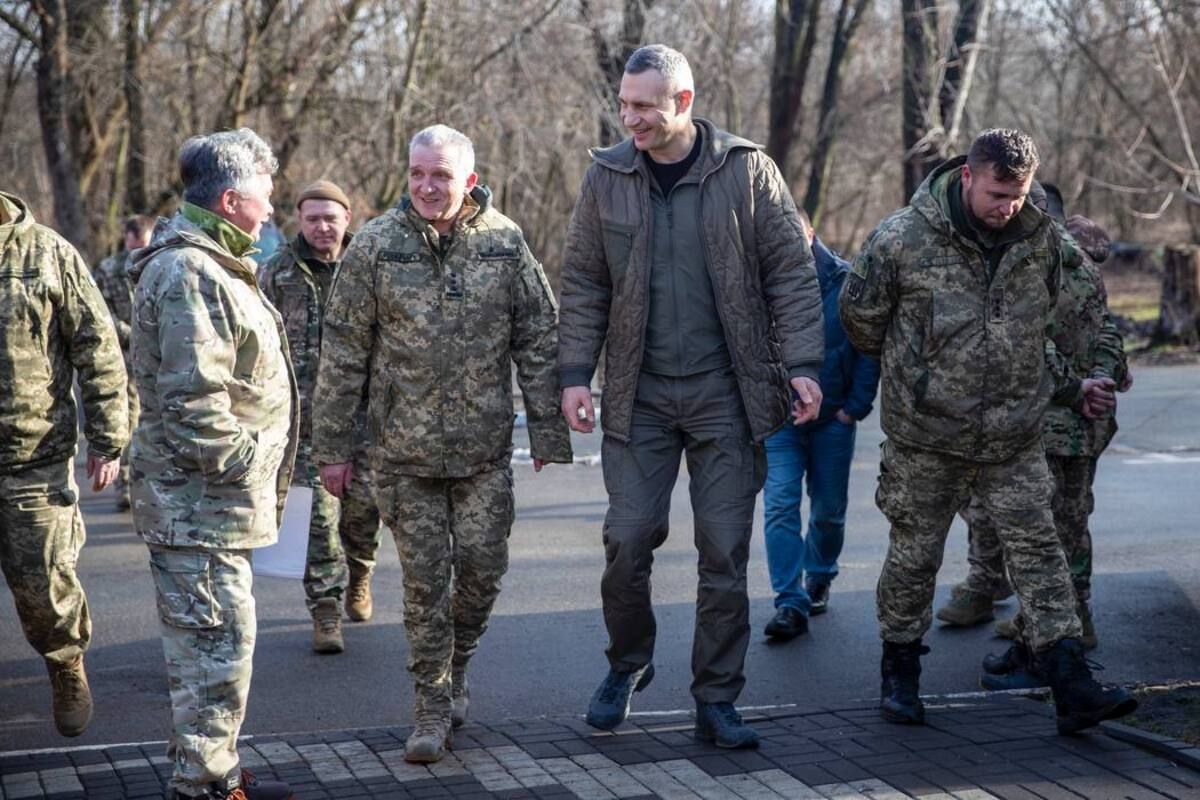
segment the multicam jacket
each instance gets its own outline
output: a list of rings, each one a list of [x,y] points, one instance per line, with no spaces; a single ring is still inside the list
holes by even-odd
[[[258,283],[264,294],[281,315],[288,342],[300,400],[300,439],[298,445],[298,463],[306,465],[311,462],[312,400],[316,384],[321,343],[322,319],[330,282],[318,280],[306,258],[312,252],[302,235],[298,234],[290,243],[282,247],[258,268]],[[365,412],[366,402],[365,395],[357,411],[361,436],[366,436]],[[343,254],[353,239],[348,233],[343,243]],[[296,480],[304,479],[303,471],[297,468]]]
[[[36,223],[27,206],[18,197],[0,192],[0,388],[0,473],[11,473],[34,465],[71,458],[77,444],[78,416],[71,384],[78,373],[85,415],[85,434],[91,454],[107,459],[117,458],[128,439],[126,372],[116,334],[107,309],[91,275],[75,248],[51,229]]]
[[[1066,360],[1072,372],[1080,376],[1112,378],[1119,386],[1128,372],[1122,337],[1108,311],[1107,295],[1100,270],[1093,258],[1094,254],[1085,245],[1082,259],[1063,271],[1060,294],[1049,332],[1060,356]],[[1073,408],[1051,404],[1042,425],[1042,441],[1048,455],[1099,457],[1117,431],[1116,415],[1108,414],[1098,419],[1088,419]]]
[[[111,313],[123,353],[128,354],[134,292],[134,286],[129,274],[131,263],[130,253],[125,250],[102,260],[94,270],[93,277]]]
[[[789,410],[788,372],[817,378],[824,357],[820,291],[812,255],[788,189],[774,162],[757,145],[718,129],[705,120],[695,120],[703,128],[706,147],[698,158],[702,171],[698,219],[687,221],[701,238],[725,336],[753,436],[760,442],[786,422]],[[645,349],[651,262],[651,177],[631,139],[611,147],[591,151],[593,162],[586,173],[568,229],[563,265],[559,365],[563,386],[588,383],[604,347],[605,375],[602,423],[605,433],[623,441],[629,438],[636,387]]]
[[[966,160],[962,156],[943,165],[928,176],[907,207],[887,217],[867,239],[841,292],[840,315],[852,343],[865,354],[882,356],[882,427],[888,436],[903,444],[982,462],[1003,462],[1038,438],[1044,413],[1049,401],[1071,405],[1080,398],[1079,380],[1072,380],[1047,333],[1059,292],[1060,273],[1071,252],[1063,247],[1058,227],[1028,202],[1017,217],[1026,234],[1007,247],[990,280],[983,251],[954,228],[948,207],[947,188]]]
[[[298,428],[296,389],[281,319],[257,287],[253,261],[243,252],[238,257],[181,212],[168,221],[160,221],[151,244],[140,252],[132,272],[137,283],[132,331],[133,370],[143,407],[132,447],[134,519],[136,530],[148,543],[227,549],[253,548],[273,544],[293,466]]]
[[[344,256],[327,305],[313,416],[313,456],[320,465],[349,462],[356,448],[354,417],[345,410],[356,407],[369,380],[370,462],[375,473],[439,477],[465,477],[508,464],[513,444],[512,362],[524,397],[533,457],[548,462],[571,462],[569,432],[561,413],[555,373],[556,305],[542,268],[530,252],[517,225],[491,207],[489,190],[479,185],[469,195],[448,243],[411,208],[408,198],[361,229]]]

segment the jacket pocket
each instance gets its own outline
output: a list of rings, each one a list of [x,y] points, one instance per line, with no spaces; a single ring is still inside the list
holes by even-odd
[[[202,552],[174,552],[152,549],[150,553],[151,570],[156,589],[157,606],[161,622],[172,627],[191,630],[213,629],[220,625],[220,610],[214,596],[210,560],[210,555]]]
[[[601,220],[601,230],[606,259],[614,285],[620,282],[627,272],[632,250],[635,228],[629,225],[605,220]]]

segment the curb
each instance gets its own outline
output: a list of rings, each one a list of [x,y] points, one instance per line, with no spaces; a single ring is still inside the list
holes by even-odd
[[[1187,742],[1136,728],[1116,722],[1104,721],[1099,726],[1104,733],[1111,737],[1168,758],[1177,763],[1200,773],[1200,748]]]

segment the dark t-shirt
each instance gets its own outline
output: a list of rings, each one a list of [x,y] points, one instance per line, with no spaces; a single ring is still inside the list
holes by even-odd
[[[702,145],[702,138],[701,133],[697,128],[695,139],[690,152],[685,158],[679,161],[670,163],[661,163],[657,162],[647,154],[644,154],[646,164],[664,196],[668,195],[677,182],[685,176],[699,157]]]

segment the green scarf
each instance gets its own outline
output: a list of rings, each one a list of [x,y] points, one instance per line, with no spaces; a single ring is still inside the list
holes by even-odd
[[[202,229],[207,235],[236,257],[240,258],[252,252],[255,241],[250,235],[224,218],[204,208],[184,201],[181,212],[185,218]]]

